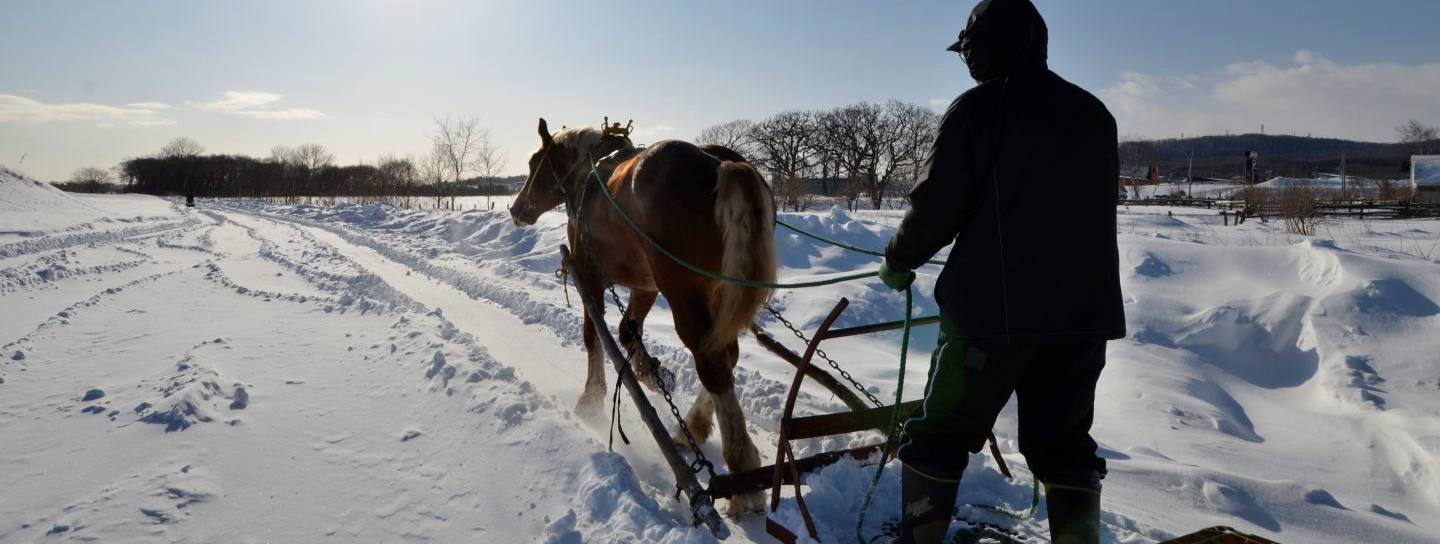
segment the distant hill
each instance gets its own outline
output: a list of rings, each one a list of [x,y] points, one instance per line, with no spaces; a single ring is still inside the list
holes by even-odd
[[[1169,178],[1183,178],[1186,171],[1188,149],[1194,152],[1194,175],[1218,178],[1236,178],[1243,175],[1245,152],[1252,150],[1259,151],[1259,167],[1262,179],[1278,176],[1310,177],[1317,173],[1337,173],[1340,169],[1340,155],[1345,154],[1347,174],[1357,176],[1387,179],[1409,177],[1408,160],[1415,148],[1409,144],[1364,142],[1330,138],[1319,138],[1285,135],[1240,134],[1236,135],[1157,140],[1121,145],[1138,145],[1142,147],[1141,155],[1148,157],[1144,162],[1160,167],[1162,176]]]

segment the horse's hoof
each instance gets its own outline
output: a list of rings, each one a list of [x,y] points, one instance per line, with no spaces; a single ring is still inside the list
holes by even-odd
[[[671,439],[674,445],[683,452],[689,452],[691,447],[690,443],[686,438],[683,432],[677,431],[671,435]],[[697,436],[697,445],[701,443]]]
[[[583,394],[577,402],[573,412],[580,418],[586,421],[599,421],[604,419],[605,413],[605,396],[602,392],[601,394]]]
[[[674,380],[674,373],[663,367],[658,359],[641,350],[633,353],[631,361],[636,374],[640,381],[653,392],[668,391]]]
[[[687,418],[685,421],[689,430],[697,445],[706,443],[712,434],[713,428],[709,423],[697,424]],[[683,451],[689,452],[691,445],[683,430],[677,428],[671,436],[674,443]]]
[[[735,517],[744,514],[763,511],[765,503],[765,498],[763,493],[759,492],[754,492],[741,495],[733,496],[729,498],[723,512],[726,516]]]

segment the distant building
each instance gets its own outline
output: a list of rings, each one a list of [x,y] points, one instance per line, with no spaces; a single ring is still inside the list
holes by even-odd
[[[1415,188],[1415,201],[1425,203],[1440,203],[1440,155],[1417,155],[1411,157],[1411,181]]]
[[[808,194],[830,196],[839,195],[843,193],[848,180],[844,178],[830,178],[806,178]]]
[[[1153,166],[1135,168],[1122,171],[1120,177],[1121,186],[1130,187],[1144,185],[1156,185],[1160,183],[1160,175],[1158,166]]]

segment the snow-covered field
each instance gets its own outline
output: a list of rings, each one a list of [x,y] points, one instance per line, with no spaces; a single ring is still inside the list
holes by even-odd
[[[69,195],[0,171],[0,508],[0,542],[90,541],[115,542],[708,542],[708,532],[692,527],[667,469],[628,405],[621,410],[635,444],[607,450],[608,429],[569,412],[583,382],[580,311],[555,275],[564,214],[547,213],[536,227],[515,228],[504,211],[405,211],[386,206],[290,207],[240,201],[208,202],[193,210],[151,197]],[[1120,237],[1130,337],[1111,343],[1109,366],[1101,381],[1095,433],[1111,466],[1104,499],[1107,542],[1151,542],[1210,525],[1229,525],[1286,542],[1434,542],[1440,518],[1440,221],[1326,223],[1308,240],[1258,221],[1225,228],[1214,211],[1122,207]],[[756,442],[769,462],[790,367],[744,338],[737,380]],[[853,300],[842,325],[899,318],[903,297],[864,282],[780,293],[775,302],[794,323],[811,330],[839,296]],[[811,477],[808,498],[826,541],[853,541],[851,526],[873,468],[842,462]],[[995,429],[1018,481],[1006,482],[989,459],[974,455],[960,501],[1021,511],[1030,504],[1029,474],[1016,450],[1014,412],[1008,408]],[[899,337],[893,334],[830,342],[827,350],[883,397],[893,396]],[[797,225],[859,245],[881,247],[898,222],[898,212],[864,212],[853,217],[834,211],[784,215]],[[877,263],[781,231],[782,277],[854,271]],[[685,406],[699,386],[661,302],[647,325],[649,349],[677,373]],[[1044,540],[1045,513],[1021,522],[979,508],[961,507],[959,514]],[[922,328],[912,350],[905,397],[918,397],[936,332]],[[871,506],[870,531],[898,513],[898,479],[891,465]],[[799,455],[875,441],[872,435],[795,442]],[[768,541],[760,515],[730,520],[736,541]],[[839,402],[817,387],[802,397],[803,411],[836,411]],[[920,314],[935,312],[929,293],[937,270],[922,270]],[[781,340],[794,339],[768,318],[762,324]],[[706,455],[720,458],[714,439]]]

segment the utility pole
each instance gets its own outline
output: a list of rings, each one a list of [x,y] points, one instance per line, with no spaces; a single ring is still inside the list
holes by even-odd
[[[1348,191],[1348,179],[1346,171],[1346,154],[1342,151],[1340,154],[1340,170],[1342,185],[1342,189],[1341,193],[1345,198],[1349,198]]]
[[[1196,198],[1193,193],[1193,157],[1194,153],[1193,148],[1187,148],[1187,155],[1188,162],[1187,169],[1187,196],[1192,199]]]

